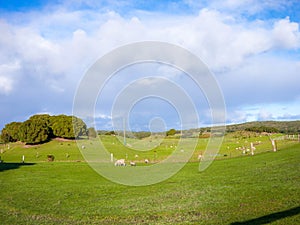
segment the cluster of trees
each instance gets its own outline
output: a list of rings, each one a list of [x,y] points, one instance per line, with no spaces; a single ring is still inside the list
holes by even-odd
[[[256,130],[256,132],[277,132],[287,134],[299,134],[300,132],[300,120],[296,120],[298,121],[263,121],[249,122],[240,124],[230,125],[226,126],[226,132],[232,132],[244,130]],[[276,131],[272,129],[273,128],[277,129],[276,130]]]
[[[278,129],[274,127],[260,126],[255,126],[251,127],[245,128],[246,131],[250,131],[260,133],[264,132],[269,133],[279,133],[279,130]]]
[[[178,133],[180,133],[180,131],[176,131],[175,129],[171,129],[167,131],[166,134],[168,136],[173,136]]]
[[[78,138],[80,136],[84,136],[88,134],[87,126],[82,120],[74,116],[60,115],[55,116],[51,116],[47,114],[41,114],[32,116],[24,122],[13,122],[5,125],[1,132],[1,138],[4,143],[11,142],[20,141],[29,144],[33,144],[42,143],[50,140],[53,138],[58,137],[72,139]]]

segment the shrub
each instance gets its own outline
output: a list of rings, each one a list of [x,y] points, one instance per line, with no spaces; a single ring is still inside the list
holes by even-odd
[[[54,157],[55,159],[54,155],[47,155],[48,162],[50,162],[54,161]]]

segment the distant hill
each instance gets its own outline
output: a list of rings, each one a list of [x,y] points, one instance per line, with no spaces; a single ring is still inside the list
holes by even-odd
[[[300,119],[295,121],[259,121],[249,122],[238,124],[226,125],[226,132],[229,133],[237,131],[247,131],[262,132],[273,133],[296,134],[300,134]],[[211,132],[211,127],[203,127],[199,128],[194,128],[187,130],[185,130],[184,135],[186,137],[198,137],[200,132],[200,135],[205,135]],[[126,137],[144,138],[150,136],[152,132],[146,131],[142,131],[138,132],[134,132],[126,133]],[[97,130],[98,134],[104,135],[109,135],[116,134],[123,135],[123,131],[116,131],[118,132],[103,130]],[[157,134],[165,135],[165,132],[158,132]],[[173,137],[175,136],[170,136]]]
[[[281,133],[292,134],[296,134],[300,133],[300,120],[296,120],[298,121],[264,121],[246,122],[246,123],[230,125],[226,126],[226,128],[227,132],[231,132],[243,130],[247,130],[247,129],[256,127],[256,128],[260,127],[275,128]]]

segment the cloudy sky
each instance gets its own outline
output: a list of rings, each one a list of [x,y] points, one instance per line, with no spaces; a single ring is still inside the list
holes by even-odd
[[[73,114],[73,100],[81,81],[90,67],[100,58],[118,47],[135,42],[146,41],[161,41],[177,45],[195,54],[208,67],[223,93],[226,107],[226,124],[239,123],[256,120],[293,120],[300,119],[300,29],[300,4],[298,0],[244,0],[223,0],[201,1],[186,0],[146,1],[128,0],[124,1],[68,0],[43,1],[39,0],[25,1],[12,0],[0,2],[0,130],[7,123],[14,121],[24,121],[30,116],[37,113],[62,114]],[[128,67],[111,76],[99,93],[95,107],[95,122],[97,129],[112,129],[114,104],[124,91],[140,92],[152,86],[164,88],[163,83],[167,81],[175,85],[192,99],[199,116],[199,122],[190,121],[188,126],[193,127],[211,124],[211,109],[206,94],[181,71],[172,66],[146,63]],[[138,130],[167,128],[180,128],[180,115],[173,103],[158,94],[154,97],[145,96],[130,107],[129,123],[132,129]],[[178,91],[178,105],[181,98]]]

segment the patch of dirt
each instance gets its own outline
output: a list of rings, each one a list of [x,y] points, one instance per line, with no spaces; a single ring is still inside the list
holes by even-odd
[[[68,139],[56,137],[57,138],[52,139],[55,140],[62,142],[74,142],[74,140],[70,139]]]
[[[31,148],[38,147],[41,145],[39,144],[34,144],[30,145],[30,144],[21,143],[22,147],[25,148]]]

